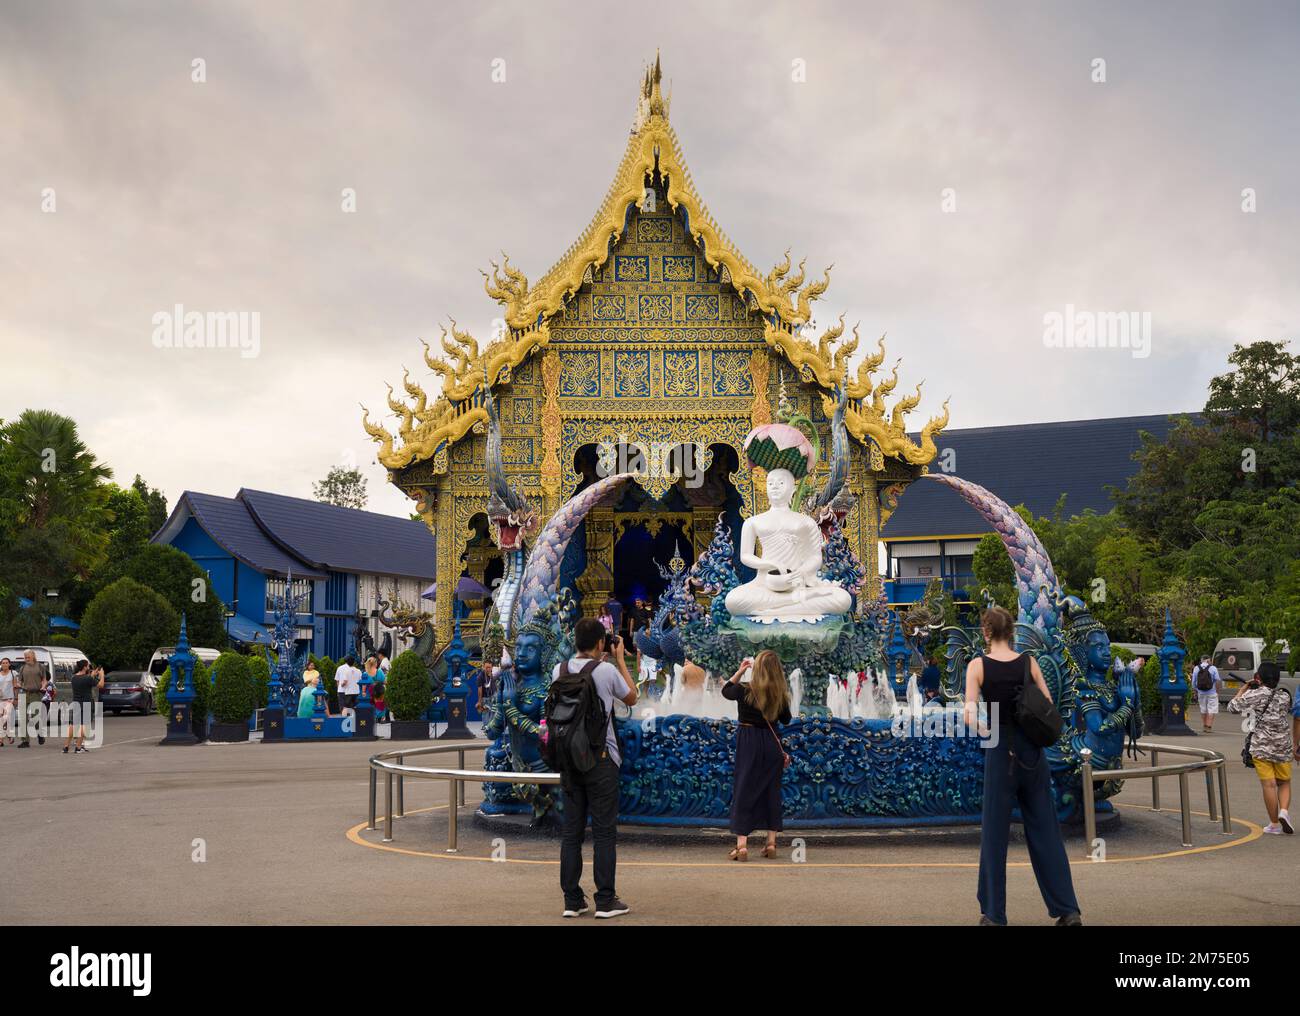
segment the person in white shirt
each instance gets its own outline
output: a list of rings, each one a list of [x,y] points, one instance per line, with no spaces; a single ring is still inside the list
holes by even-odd
[[[10,658],[0,659],[0,746],[2,746],[7,735],[10,746],[15,742],[12,735],[15,706],[15,674],[12,668]]]
[[[1199,710],[1202,718],[1203,732],[1208,733],[1212,731],[1214,718],[1219,712],[1219,695],[1222,683],[1218,670],[1212,664],[1210,658],[1207,656],[1202,658],[1199,664],[1195,667],[1191,676],[1191,684],[1196,692]]]
[[[355,656],[348,655],[343,664],[336,669],[335,678],[339,699],[340,711],[346,713],[350,711],[354,713],[360,690],[361,671],[356,666]]]

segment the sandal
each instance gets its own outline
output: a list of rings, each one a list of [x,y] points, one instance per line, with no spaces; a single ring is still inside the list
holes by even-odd
[[[729,860],[744,862],[748,860],[748,848],[733,848],[728,855]]]
[[[765,845],[762,849],[761,856],[765,858],[774,858],[776,855],[776,847],[773,845]]]

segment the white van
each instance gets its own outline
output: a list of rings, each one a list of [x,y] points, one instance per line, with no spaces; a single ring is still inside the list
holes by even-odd
[[[64,646],[0,646],[0,658],[8,657],[13,670],[18,671],[25,661],[25,653],[30,650],[35,654],[37,663],[42,666],[47,677],[54,678],[57,701],[68,701],[71,697],[71,679],[79,663],[88,659],[80,649]],[[16,678],[15,685],[16,692],[18,686]]]
[[[1283,672],[1281,685],[1289,690],[1293,697],[1296,693],[1297,675],[1287,672],[1289,661],[1289,644],[1284,642],[1269,648],[1262,638],[1237,637],[1219,639],[1211,659],[1224,682],[1219,694],[1222,703],[1234,697],[1242,685],[1253,677],[1261,661],[1271,659],[1277,661]],[[1200,660],[1188,660],[1185,666],[1188,677]]]
[[[158,682],[167,669],[170,656],[176,652],[176,647],[159,647],[153,654],[141,679],[142,686],[152,694],[155,690]],[[191,647],[190,652],[206,666],[210,666],[219,657],[220,652],[214,649],[198,647]]]

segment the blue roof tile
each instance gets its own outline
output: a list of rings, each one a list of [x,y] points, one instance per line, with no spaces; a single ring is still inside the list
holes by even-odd
[[[424,522],[405,519],[266,492],[241,489],[237,496],[264,532],[285,550],[320,569],[432,579],[436,571],[436,543]]]
[[[955,452],[954,475],[983,486],[1012,506],[1022,503],[1037,515],[1050,515],[1062,493],[1066,495],[1065,510],[1067,517],[1090,508],[1102,514],[1114,507],[1107,486],[1123,487],[1138,468],[1131,455],[1141,446],[1140,432],[1145,431],[1162,440],[1172,427],[1171,416],[1155,415],[956,430],[944,433],[937,442],[941,456],[947,448]],[[923,479],[911,484],[899,499],[897,508],[882,531],[882,539],[990,532],[985,520],[949,487]],[[937,473],[940,464],[937,458],[930,468]]]
[[[202,528],[214,541],[233,556],[261,572],[283,575],[290,571],[303,578],[321,579],[327,577],[303,560],[287,552],[268,537],[253,519],[244,503],[237,499],[185,491],[172,516],[186,506]],[[167,532],[171,525],[170,521],[158,535]]]

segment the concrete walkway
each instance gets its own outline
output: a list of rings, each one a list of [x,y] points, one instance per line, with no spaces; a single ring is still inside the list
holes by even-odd
[[[392,845],[365,829],[369,755],[388,744],[251,744],[159,749],[160,717],[107,717],[104,746],[86,755],[63,755],[56,744],[0,750],[0,784],[7,854],[23,868],[23,878],[10,880],[6,918],[14,923],[586,923],[561,921],[556,842],[484,832],[462,811],[460,855],[446,855],[446,785],[409,780],[406,793],[407,818],[396,820]],[[841,838],[807,836],[803,863],[791,863],[789,835],[777,861],[726,862],[726,836],[686,843],[640,839],[620,849],[619,893],[633,908],[627,923],[774,923],[971,924],[979,917],[975,897],[978,832],[882,833]],[[1262,836],[1263,808],[1257,778],[1239,763],[1239,720],[1223,714],[1216,734],[1181,741],[1218,750],[1229,756],[1234,832],[1227,836],[1206,816],[1204,778],[1193,778],[1193,850],[1181,849],[1176,778],[1164,782],[1164,813],[1151,813],[1149,781],[1131,782],[1119,798],[1123,821],[1107,834],[1107,862],[1088,862],[1078,833],[1067,843],[1086,922],[1096,924],[1300,924],[1300,895],[1291,876],[1300,862],[1300,836]],[[1013,923],[1048,924],[1021,843],[1013,841],[1008,910]]]

